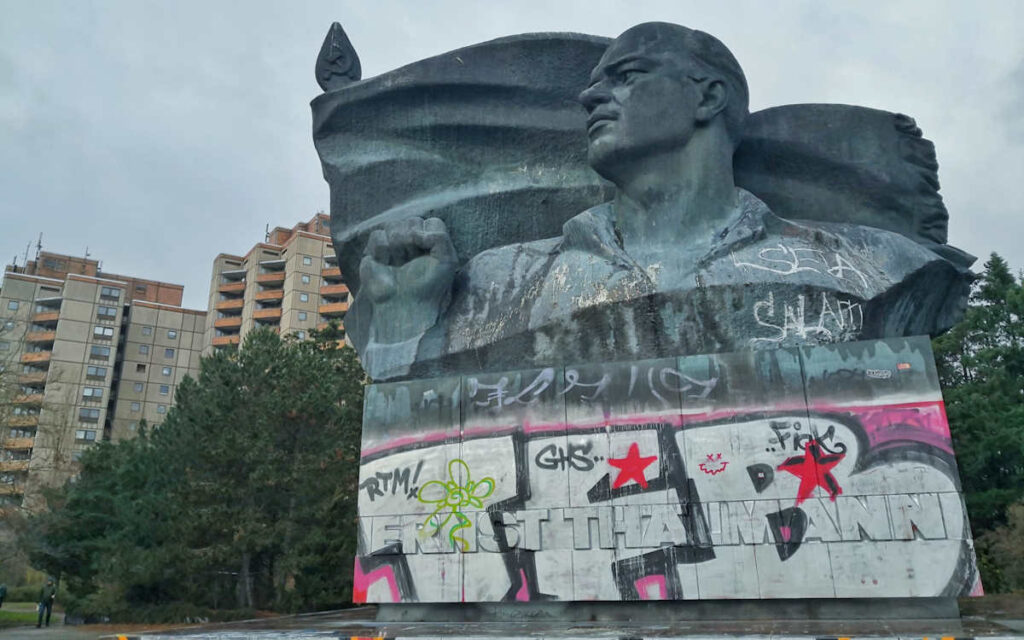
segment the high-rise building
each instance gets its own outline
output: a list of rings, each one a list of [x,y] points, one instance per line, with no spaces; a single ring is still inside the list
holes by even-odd
[[[349,305],[349,289],[343,284],[328,229],[329,217],[322,213],[291,228],[277,227],[267,235],[266,242],[258,243],[243,255],[220,254],[214,259],[206,324],[205,353],[217,348],[239,343],[246,333],[258,326],[271,327],[282,334],[293,333],[303,339],[312,328],[324,328],[333,318],[341,322]]]
[[[205,327],[205,313],[181,308],[183,286],[100,271],[97,261],[41,251],[38,258],[21,267],[8,266],[0,290],[0,503],[34,507],[42,487],[61,483],[77,471],[74,463],[85,449],[101,440],[116,440],[134,435],[142,418],[154,426],[160,423],[173,400],[175,387],[186,374],[197,374]]]

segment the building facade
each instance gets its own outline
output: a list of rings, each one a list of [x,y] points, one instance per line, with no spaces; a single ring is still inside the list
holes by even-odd
[[[116,440],[134,435],[143,418],[152,426],[160,423],[173,401],[175,387],[186,374],[197,375],[206,313],[180,308],[183,286],[102,272],[97,261],[43,252],[23,267],[8,266],[0,292],[0,505],[36,506],[42,487],[58,485],[77,471],[75,462],[84,450],[102,440]]]
[[[343,330],[343,319],[349,304],[349,290],[343,283],[329,234],[329,216],[317,213],[312,219],[289,228],[278,227],[269,233],[265,242],[257,244],[243,255],[220,254],[215,258],[211,277],[204,352],[209,353],[215,349],[239,344],[247,333],[257,327],[269,327],[282,334],[293,334],[302,340],[313,328],[323,328],[333,320],[339,321]]]

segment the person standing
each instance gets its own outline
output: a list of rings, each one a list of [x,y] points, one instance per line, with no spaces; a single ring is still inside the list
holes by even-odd
[[[7,590],[6,584],[2,583],[0,583],[0,607],[2,607],[3,601],[4,600],[6,596]]]
[[[38,607],[39,613],[37,624],[37,629],[42,626],[45,610],[45,623],[47,627],[49,626],[52,609],[55,599],[57,590],[55,586],[52,578],[48,578],[46,583],[41,589]]]

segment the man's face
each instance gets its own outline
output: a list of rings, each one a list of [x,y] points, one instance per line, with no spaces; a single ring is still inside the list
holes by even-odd
[[[613,181],[632,162],[644,157],[683,148],[692,136],[695,126],[695,111],[702,95],[698,85],[687,77],[685,54],[672,50],[657,31],[639,27],[626,32],[611,44],[592,73],[590,86],[580,94],[580,101],[588,112],[587,131],[589,141],[588,159],[592,167],[602,176]]]

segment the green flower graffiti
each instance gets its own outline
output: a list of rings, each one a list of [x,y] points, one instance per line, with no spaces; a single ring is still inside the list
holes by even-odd
[[[434,511],[425,519],[423,535],[434,535],[442,529],[455,517],[456,522],[450,529],[448,533],[449,540],[461,551],[467,551],[470,545],[464,538],[457,536],[456,532],[472,526],[470,519],[460,510],[470,507],[482,508],[484,499],[493,493],[495,486],[494,478],[486,477],[477,482],[472,480],[469,466],[462,459],[452,459],[448,465],[448,482],[433,480],[426,483],[421,487],[416,498],[424,504],[436,504]],[[451,510],[442,520],[441,511]],[[463,484],[458,483],[460,476],[464,478]]]

